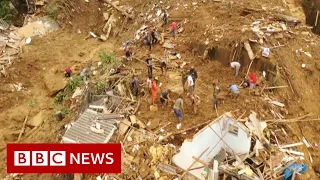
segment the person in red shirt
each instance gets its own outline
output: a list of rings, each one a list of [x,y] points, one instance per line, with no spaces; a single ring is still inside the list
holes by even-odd
[[[175,39],[176,36],[177,26],[176,22],[172,22],[171,28],[172,34]]]
[[[70,67],[66,67],[68,68],[65,68],[65,77],[69,78],[70,76],[71,78],[71,74],[72,72]]]
[[[255,88],[257,81],[257,76],[253,71],[249,76],[249,80],[250,84],[249,87],[250,89]]]

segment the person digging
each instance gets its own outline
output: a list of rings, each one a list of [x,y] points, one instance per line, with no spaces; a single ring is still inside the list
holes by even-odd
[[[162,58],[161,63],[161,68],[162,76],[166,76],[167,74],[167,58],[165,57],[166,58]]]
[[[193,110],[194,114],[197,114],[198,107],[200,103],[200,97],[194,94],[193,94],[189,97],[191,98],[191,102],[193,107]]]
[[[230,66],[235,69],[235,76],[238,76],[240,67],[242,65],[238,62],[232,62],[231,61]]]
[[[169,104],[167,103],[172,101],[169,95],[171,92],[171,90],[170,89],[162,91],[160,99],[161,105],[162,103],[162,108],[166,107],[166,106]]]
[[[234,84],[230,84],[228,94],[226,95],[229,95],[230,91],[232,93],[232,97],[230,98],[234,99],[237,99],[238,98],[240,93],[239,88],[238,86]]]

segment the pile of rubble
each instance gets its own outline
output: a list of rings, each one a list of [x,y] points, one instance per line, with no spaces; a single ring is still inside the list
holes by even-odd
[[[269,129],[266,121],[262,121],[256,118],[256,114],[254,112],[247,118],[241,120],[242,116],[234,118],[231,113],[226,113],[214,120],[188,129],[173,133],[168,134],[169,139],[159,140],[157,134],[158,130],[152,131],[133,115],[122,119],[117,123],[115,132],[111,141],[121,143],[123,151],[122,174],[118,175],[103,174],[97,177],[97,179],[164,179],[181,179],[189,173],[198,179],[216,179],[232,177],[249,180],[270,179],[282,177],[288,179],[297,174],[306,172],[308,168],[303,162],[304,158],[304,153],[296,150],[297,146],[305,145],[309,147],[313,146],[304,138],[301,142],[283,145],[280,145],[276,133]],[[192,139],[185,141],[179,149],[174,145],[170,143],[170,138],[190,130],[204,126],[204,127],[196,132]],[[280,137],[286,131],[276,132]],[[195,179],[188,175],[188,179]],[[100,115],[103,116],[111,116],[109,115]]]
[[[22,46],[26,45],[31,43],[33,37],[38,36],[42,36],[53,31],[57,30],[59,26],[55,21],[48,17],[43,17],[38,20],[34,21],[30,18],[27,18],[28,22],[24,27],[18,28],[8,24],[4,21],[0,19],[0,71],[2,75],[6,76],[6,69],[10,67],[18,57],[17,56],[22,50]]]
[[[12,65],[15,59],[17,59],[16,55],[20,52],[19,47],[20,49],[20,42],[22,39],[20,36],[13,32],[18,28],[12,27],[11,27],[4,21],[0,19],[0,70],[1,74],[5,76],[7,75],[6,70],[6,69]]]

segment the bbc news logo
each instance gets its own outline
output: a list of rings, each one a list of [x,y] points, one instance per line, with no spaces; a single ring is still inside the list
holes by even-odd
[[[121,173],[121,144],[7,144],[7,173]]]

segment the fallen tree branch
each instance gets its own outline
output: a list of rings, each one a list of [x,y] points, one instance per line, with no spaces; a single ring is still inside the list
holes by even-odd
[[[24,123],[23,121],[23,125],[20,131],[20,133],[16,142],[19,142],[23,133],[24,133],[26,124],[27,121],[30,113],[30,109],[26,117],[25,118]]]
[[[109,4],[114,8],[118,10],[120,12],[127,17],[131,19],[134,19],[134,16],[130,14],[129,14],[119,7],[112,2],[110,1],[112,0],[104,0],[105,2]]]

